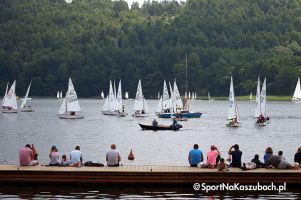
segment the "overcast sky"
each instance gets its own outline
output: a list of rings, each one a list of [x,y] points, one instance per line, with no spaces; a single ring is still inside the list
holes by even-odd
[[[147,1],[145,0],[126,0],[128,3],[129,7],[131,7],[131,4],[136,1],[137,2],[138,2],[140,6],[142,5],[144,1]],[[178,2],[183,1],[185,2],[187,0],[177,0]],[[156,0],[159,1],[163,1],[161,0]]]

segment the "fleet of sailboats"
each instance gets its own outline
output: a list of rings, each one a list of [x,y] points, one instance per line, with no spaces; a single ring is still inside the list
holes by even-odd
[[[292,99],[292,101],[296,102],[300,102],[301,100],[301,91],[300,82],[300,78],[298,78],[298,79],[294,93]]]
[[[33,112],[33,107],[31,105],[27,105],[27,101],[32,99],[28,97],[31,85],[31,81],[28,87],[27,91],[24,98],[22,100],[21,107],[20,105],[20,110],[23,112]]]
[[[80,119],[84,118],[84,116],[81,110],[77,96],[76,92],[73,85],[71,78],[69,78],[68,89],[62,103],[60,108],[58,112],[58,117],[62,119]]]
[[[235,96],[234,90],[233,79],[231,75],[230,89],[229,93],[228,110],[228,118],[227,116],[228,123],[225,125],[228,127],[239,127],[240,125],[240,121],[239,117],[238,108]]]
[[[134,109],[135,113],[132,115],[135,117],[148,117],[149,115],[149,110],[144,97],[142,90],[141,80],[140,79],[138,83],[136,95],[134,103]]]

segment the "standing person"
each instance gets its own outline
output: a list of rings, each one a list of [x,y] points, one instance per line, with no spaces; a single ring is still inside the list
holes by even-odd
[[[74,167],[78,167],[82,166],[83,162],[82,153],[80,150],[80,146],[76,146],[75,149],[76,150],[73,150],[70,154],[70,162]]]
[[[119,166],[119,161],[120,163],[121,159],[119,152],[116,150],[116,146],[115,144],[111,144],[111,150],[107,152],[106,157],[107,165],[110,167],[114,167]]]
[[[300,146],[294,156],[294,162],[300,163],[298,164],[301,165],[301,148]]]
[[[39,164],[40,163],[36,160],[34,160],[34,154],[32,149],[30,148],[33,148],[29,145],[31,144],[27,144],[27,145],[19,150],[19,158],[20,166],[34,166]]]
[[[217,165],[219,161],[220,157],[220,153],[215,145],[211,145],[210,150],[211,148],[211,151],[207,153],[207,162],[208,168],[213,168],[217,167]]]
[[[265,149],[264,160],[264,164],[266,165],[267,160],[273,155],[273,151],[271,147],[267,147],[266,151]]]
[[[203,162],[203,154],[201,150],[199,150],[199,148],[198,144],[194,144],[193,148],[194,149],[189,152],[188,160],[190,164],[191,167],[197,167],[197,165],[201,162]]]
[[[60,165],[59,161],[59,157],[60,155],[57,148],[55,147],[57,146],[52,146],[49,154],[49,158],[50,160],[49,165],[52,166],[58,166]]]
[[[238,144],[234,144],[236,145],[231,146],[228,152],[229,155],[232,156],[232,162],[230,164],[231,167],[237,167],[241,168],[241,159],[242,153],[239,149],[239,145]],[[234,150],[231,149],[235,148],[234,149]]]

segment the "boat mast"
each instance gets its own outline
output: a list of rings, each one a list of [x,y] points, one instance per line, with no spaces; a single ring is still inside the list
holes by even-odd
[[[186,69],[186,94],[188,91],[188,81],[187,76],[188,78],[187,64],[187,54],[184,56],[186,57],[185,61]]]

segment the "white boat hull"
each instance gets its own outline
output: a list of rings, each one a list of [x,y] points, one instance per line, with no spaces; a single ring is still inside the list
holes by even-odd
[[[142,114],[138,113],[137,114],[135,113],[131,115],[134,117],[149,117],[149,114],[147,113]]]
[[[62,114],[58,114],[58,117],[61,119],[82,119],[85,117],[82,115],[70,115]]]
[[[128,115],[128,114],[124,112],[125,113],[118,113],[119,118],[120,117],[124,117]]]
[[[116,111],[102,111],[101,110],[102,114],[107,115],[119,115],[120,113]]]
[[[226,127],[240,127],[240,123],[228,123],[227,122]]]
[[[34,112],[33,108],[21,108],[20,111],[23,112]]]
[[[11,110],[7,109],[2,109],[2,113],[18,113],[18,109],[9,109]]]

